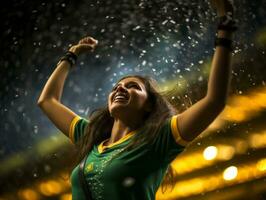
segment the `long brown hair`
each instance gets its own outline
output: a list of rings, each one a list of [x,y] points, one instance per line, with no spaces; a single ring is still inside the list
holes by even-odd
[[[173,90],[166,92],[159,91],[158,83],[152,78],[148,76],[134,75],[129,75],[120,79],[118,82],[126,78],[132,77],[137,78],[143,82],[145,86],[148,96],[148,100],[151,104],[152,108],[152,112],[147,113],[144,121],[142,127],[139,128],[144,131],[144,134],[137,134],[132,141],[125,150],[130,149],[136,147],[141,144],[146,143],[152,142],[159,132],[159,131],[166,119],[178,113],[178,110],[174,107],[173,102],[171,102],[173,94]],[[97,109],[92,112],[89,117],[90,124],[86,127],[84,137],[77,145],[78,156],[76,162],[77,165],[85,156],[89,152],[90,152],[95,144],[98,144],[111,136],[111,132],[114,121],[109,112],[108,105]],[[169,182],[174,187],[173,177],[174,171],[170,164],[169,167],[164,178],[162,185],[162,190]]]

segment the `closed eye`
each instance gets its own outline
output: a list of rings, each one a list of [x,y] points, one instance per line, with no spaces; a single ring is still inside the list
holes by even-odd
[[[134,83],[130,82],[125,86],[128,88],[133,87],[137,89],[141,89],[139,85],[138,85]],[[112,91],[116,90],[119,84],[115,86],[114,86],[111,91]]]
[[[128,88],[133,87],[139,89],[141,88],[137,85],[135,84],[130,84],[127,86]]]

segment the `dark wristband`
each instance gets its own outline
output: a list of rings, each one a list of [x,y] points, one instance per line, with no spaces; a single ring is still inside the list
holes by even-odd
[[[62,57],[61,58],[59,62],[59,63],[63,61],[64,60],[68,61],[70,63],[71,67],[76,64],[77,60],[77,55],[70,51],[67,51],[65,55]]]
[[[222,46],[226,48],[227,48],[232,51],[233,49],[232,44],[232,40],[224,38],[217,38],[216,36],[215,41],[215,47],[218,46]]]

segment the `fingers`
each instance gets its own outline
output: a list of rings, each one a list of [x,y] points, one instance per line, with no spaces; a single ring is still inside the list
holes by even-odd
[[[216,9],[217,5],[216,7],[216,0],[210,0],[211,7],[214,9]]]
[[[84,52],[85,51],[93,51],[94,50],[94,46],[93,46],[86,44],[79,44],[79,47],[80,51]]]
[[[218,17],[219,16],[223,16],[227,14],[233,15],[234,8],[233,3],[233,1],[231,0],[210,0],[210,3],[213,8],[217,10]]]
[[[94,46],[98,44],[98,40],[95,39],[91,37],[86,37],[82,39],[79,41],[79,44],[89,44]]]
[[[70,48],[70,52],[71,51],[77,55],[77,56],[86,52],[93,52],[95,48],[98,43],[98,40],[95,39],[91,37],[84,37],[86,38],[82,38],[78,43],[79,44],[74,45]]]

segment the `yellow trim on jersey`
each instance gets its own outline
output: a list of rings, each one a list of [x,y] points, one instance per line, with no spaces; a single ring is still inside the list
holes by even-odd
[[[138,130],[133,130],[135,131],[132,131],[127,134],[123,137],[121,138],[117,141],[107,146],[102,145],[105,143],[103,142],[106,142],[108,140],[110,139],[107,139],[102,142],[98,145],[98,152],[101,153],[105,150],[105,149],[110,148],[123,142],[132,137],[137,131]]]
[[[74,117],[70,125],[69,132],[69,137],[74,144],[74,134],[75,126],[79,119],[81,119],[81,117],[79,116],[75,116],[77,117]]]
[[[185,146],[191,141],[187,141],[182,138],[180,134],[180,132],[178,128],[177,121],[177,115],[174,115],[171,119],[171,130],[176,142],[181,145],[184,146]]]

